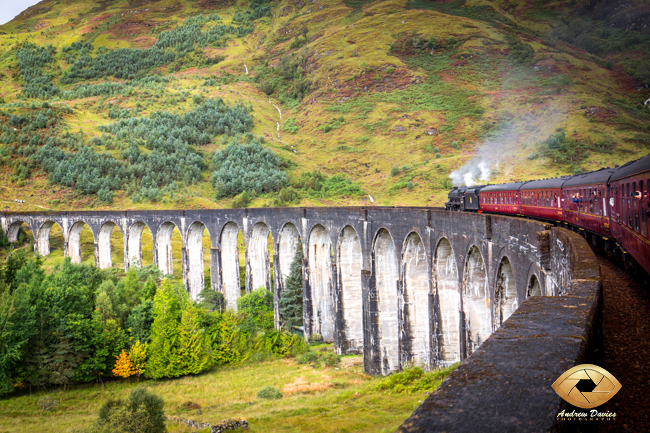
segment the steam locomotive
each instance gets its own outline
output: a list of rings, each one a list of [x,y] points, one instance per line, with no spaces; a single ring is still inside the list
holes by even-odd
[[[575,230],[602,240],[608,248],[616,244],[627,263],[633,265],[635,261],[650,275],[650,197],[650,155],[627,163],[623,165],[571,176],[503,184],[454,187],[449,193],[445,209],[452,211],[486,212],[532,218],[550,222],[557,225],[564,224]],[[635,260],[630,262],[628,255]]]

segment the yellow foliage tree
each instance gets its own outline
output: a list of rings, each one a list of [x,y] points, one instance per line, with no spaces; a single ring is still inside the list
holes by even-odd
[[[143,375],[145,371],[147,354],[148,347],[148,343],[142,343],[138,340],[131,348],[129,352],[129,359],[138,378]]]
[[[117,356],[116,365],[115,369],[112,371],[115,376],[119,376],[125,378],[127,378],[137,373],[137,372],[132,363],[127,352],[123,349],[120,355]]]

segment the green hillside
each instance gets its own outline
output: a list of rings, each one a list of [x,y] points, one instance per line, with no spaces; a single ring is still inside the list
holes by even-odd
[[[530,179],[586,171],[638,158],[650,150],[650,74],[650,8],[640,0],[627,3],[623,10],[614,1],[390,0],[300,0],[282,1],[174,0],[126,1],[44,0],[0,28],[0,200],[5,210],[204,208],[239,206],[351,205],[441,205],[454,181],[494,182]]]

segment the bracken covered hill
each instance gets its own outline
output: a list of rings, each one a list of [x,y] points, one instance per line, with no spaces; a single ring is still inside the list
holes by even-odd
[[[0,29],[0,179],[0,200],[5,210],[326,205],[442,205],[453,182],[506,182],[582,172],[638,158],[650,150],[650,75],[650,7],[643,1],[503,1],[347,0],[236,1],[204,0],[114,1],[46,0],[28,9]]]

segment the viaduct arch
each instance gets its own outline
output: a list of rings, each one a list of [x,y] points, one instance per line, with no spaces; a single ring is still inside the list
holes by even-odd
[[[146,227],[152,235],[154,263],[166,274],[172,274],[171,234],[174,229],[179,229],[182,242],[181,254],[183,281],[193,300],[205,286],[203,251],[210,249],[210,288],[224,293],[228,308],[235,309],[243,286],[247,292],[262,286],[274,294],[277,327],[281,324],[277,304],[282,295],[297,249],[302,245],[303,274],[303,302],[305,334],[321,334],[326,341],[332,341],[339,354],[362,353],[367,374],[386,374],[414,365],[430,368],[449,365],[470,355],[517,310],[527,297],[557,295],[565,292],[565,278],[560,268],[551,266],[548,225],[539,222],[494,215],[448,212],[439,209],[378,207],[224,209],[172,211],[116,211],[0,213],[3,231],[14,241],[21,223],[33,229],[35,253],[49,255],[49,232],[56,223],[63,230],[65,255],[75,262],[80,262],[80,232],[86,225],[92,230],[96,265],[101,268],[112,267],[110,234],[117,230],[124,239],[124,269],[141,265],[143,232]],[[238,236],[244,239],[244,263],[240,263]],[[202,238],[206,230],[210,238],[210,246]],[[245,279],[240,278],[240,265],[245,268]]]

